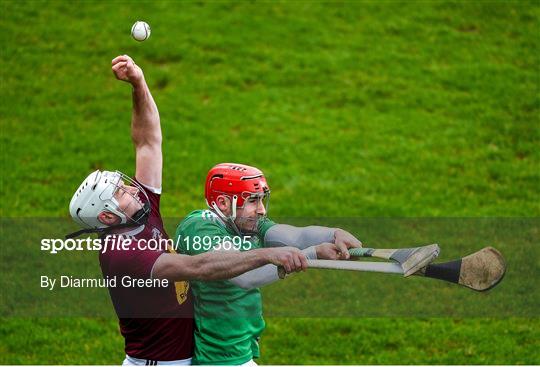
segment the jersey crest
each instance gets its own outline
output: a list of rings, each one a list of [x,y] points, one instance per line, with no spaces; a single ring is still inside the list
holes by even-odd
[[[187,300],[189,288],[190,286],[188,281],[176,281],[178,282],[174,282],[175,290],[177,301],[180,306],[182,304]],[[167,247],[167,252],[170,253],[175,254],[177,253],[169,244]]]
[[[201,214],[202,218],[206,221],[219,222],[219,218],[218,217],[215,213],[210,210],[203,210]]]
[[[163,237],[161,232],[158,228],[154,227],[152,229],[152,239],[162,239],[162,237]]]

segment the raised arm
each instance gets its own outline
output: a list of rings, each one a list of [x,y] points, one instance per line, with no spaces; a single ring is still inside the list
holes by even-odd
[[[136,152],[136,169],[135,176],[138,181],[146,185],[157,189],[161,188],[162,182],[162,167],[163,163],[161,146],[162,142],[162,138],[159,113],[144,77],[142,69],[127,55],[121,55],[112,60],[112,70],[117,79],[130,83],[133,88],[132,96],[133,100],[133,108],[131,126],[131,133],[132,139]]]
[[[279,265],[283,266],[288,273],[307,269],[307,261],[305,256],[299,249],[288,247],[283,248],[274,248],[258,249],[241,252],[234,252],[214,251],[192,256],[166,253],[162,255],[156,260],[152,272],[152,277],[157,279],[182,280],[201,280],[205,281],[229,279],[239,275],[247,271],[269,264]]]

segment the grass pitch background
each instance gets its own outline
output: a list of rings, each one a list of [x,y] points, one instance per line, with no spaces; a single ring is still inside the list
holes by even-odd
[[[84,175],[96,168],[117,169],[132,174],[134,158],[129,133],[131,103],[129,86],[115,80],[110,71],[110,59],[125,52],[141,64],[160,111],[164,137],[164,191],[161,210],[165,216],[180,216],[203,205],[203,181],[208,168],[219,161],[237,161],[258,166],[266,172],[272,188],[271,216],[325,217],[540,216],[539,95],[540,8],[536,2],[353,2],[331,3],[291,2],[136,2],[5,2],[1,2],[1,50],[2,196],[2,217],[66,217],[70,196]],[[262,343],[263,363],[499,364],[538,363],[539,321],[534,318],[432,318],[270,318]],[[0,363],[114,364],[122,361],[122,343],[115,320],[87,318],[3,318],[0,327]],[[139,18],[152,25],[152,37],[142,44],[129,37],[130,26]],[[538,275],[538,260],[531,265]]]

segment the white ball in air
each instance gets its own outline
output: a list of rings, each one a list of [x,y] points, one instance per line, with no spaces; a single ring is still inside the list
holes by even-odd
[[[151,31],[150,27],[146,22],[142,21],[138,21],[133,24],[131,31],[131,34],[134,39],[138,41],[143,41],[149,38],[151,33]]]

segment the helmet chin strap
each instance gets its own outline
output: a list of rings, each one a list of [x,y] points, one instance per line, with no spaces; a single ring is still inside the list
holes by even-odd
[[[236,206],[238,198],[236,194],[232,198],[232,205],[231,209],[232,213],[230,216],[227,216],[222,212],[214,201],[211,203],[211,207],[222,220],[233,229],[234,232],[241,236],[243,234],[238,227],[235,222],[236,216]]]
[[[236,212],[237,208],[236,206],[238,197],[236,196],[238,195],[234,195],[232,201],[232,212],[231,219],[234,221],[236,218]]]
[[[144,203],[142,208],[137,211],[132,218],[131,218],[125,223],[114,225],[104,228],[89,228],[80,230],[69,234],[65,236],[65,239],[69,239],[74,238],[86,233],[96,233],[102,235],[108,234],[112,230],[131,227],[147,224],[146,223],[148,219],[150,210],[150,206],[149,202]]]

